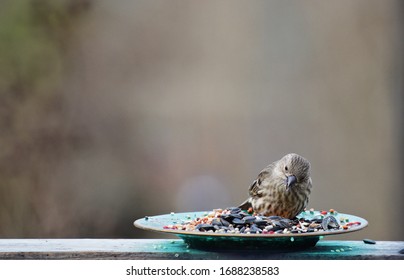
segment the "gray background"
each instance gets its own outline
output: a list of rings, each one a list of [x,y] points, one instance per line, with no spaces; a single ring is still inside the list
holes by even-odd
[[[50,52],[45,48],[43,61],[50,61],[42,78],[50,87],[35,84],[35,95],[23,86],[24,97],[3,94],[15,105],[6,111],[12,120],[13,128],[2,135],[3,147],[12,154],[0,157],[3,166],[0,202],[0,237],[167,237],[134,229],[131,222],[146,215],[203,210],[237,205],[246,198],[248,185],[266,165],[290,152],[297,152],[311,161],[314,189],[308,206],[319,210],[330,209],[363,217],[369,221],[369,227],[361,232],[333,238],[359,239],[403,240],[404,230],[396,221],[402,221],[403,117],[403,99],[402,3],[394,1],[76,1],[79,12],[66,11],[67,26],[62,28],[52,48],[57,50],[52,60],[47,60]],[[43,105],[42,92],[48,92],[53,100],[48,107]],[[0,88],[5,93],[12,89],[5,81]],[[30,48],[14,50],[16,57]],[[6,1],[10,9],[16,9],[11,2]]]

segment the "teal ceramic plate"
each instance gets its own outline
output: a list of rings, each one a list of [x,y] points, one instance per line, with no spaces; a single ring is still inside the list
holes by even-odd
[[[219,233],[209,232],[189,231],[170,229],[165,229],[164,226],[185,223],[200,217],[206,216],[209,211],[201,211],[197,212],[173,213],[169,214],[146,217],[136,220],[133,224],[139,228],[157,232],[174,234],[184,240],[190,247],[194,248],[210,250],[234,249],[238,250],[243,249],[294,249],[305,248],[315,246],[318,240],[328,235],[344,234],[360,230],[366,227],[368,223],[365,219],[352,215],[340,213],[332,214],[339,222],[341,220],[353,222],[358,222],[361,224],[353,226],[348,229],[343,229],[305,233],[271,234],[252,234],[230,233]],[[298,217],[302,217],[310,219],[321,214],[319,211],[304,211]]]

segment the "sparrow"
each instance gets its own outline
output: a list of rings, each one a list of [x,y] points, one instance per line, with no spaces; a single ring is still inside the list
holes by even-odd
[[[249,188],[249,198],[238,207],[244,210],[252,209],[256,214],[268,216],[279,216],[285,218],[291,219],[295,218],[298,214],[304,210],[308,203],[312,187],[312,181],[310,175],[310,164],[308,160],[297,154],[291,153],[286,155],[281,159],[270,164],[260,172],[256,180],[253,181]]]

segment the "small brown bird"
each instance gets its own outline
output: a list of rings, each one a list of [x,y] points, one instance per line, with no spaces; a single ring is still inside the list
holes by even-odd
[[[285,155],[282,159],[272,163],[260,172],[257,179],[253,182],[249,188],[249,198],[243,203],[239,207],[245,211],[251,207],[255,213],[267,216],[280,216],[286,218],[293,219],[307,206],[312,186],[312,181],[310,177],[310,164],[308,160],[296,154],[293,153]]]

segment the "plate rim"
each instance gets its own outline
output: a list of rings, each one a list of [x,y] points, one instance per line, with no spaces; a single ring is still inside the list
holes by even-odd
[[[355,232],[366,228],[369,224],[367,220],[361,217],[345,213],[338,212],[337,215],[344,215],[357,218],[360,220],[361,224],[351,228],[344,230],[335,230],[305,233],[293,233],[271,234],[256,234],[234,233],[226,233],[206,232],[190,231],[170,229],[158,229],[153,227],[149,227],[145,226],[141,223],[146,217],[140,218],[133,222],[134,226],[140,229],[156,232],[173,234],[178,236],[183,235],[192,235],[202,237],[222,237],[253,238],[288,238],[311,237],[343,234]],[[174,215],[203,215],[213,211],[211,209],[210,211],[206,211],[184,212],[174,213]],[[165,214],[150,216],[148,216],[148,219],[152,218],[173,215],[169,213],[170,214]],[[321,214],[319,210],[313,212],[317,212]]]

